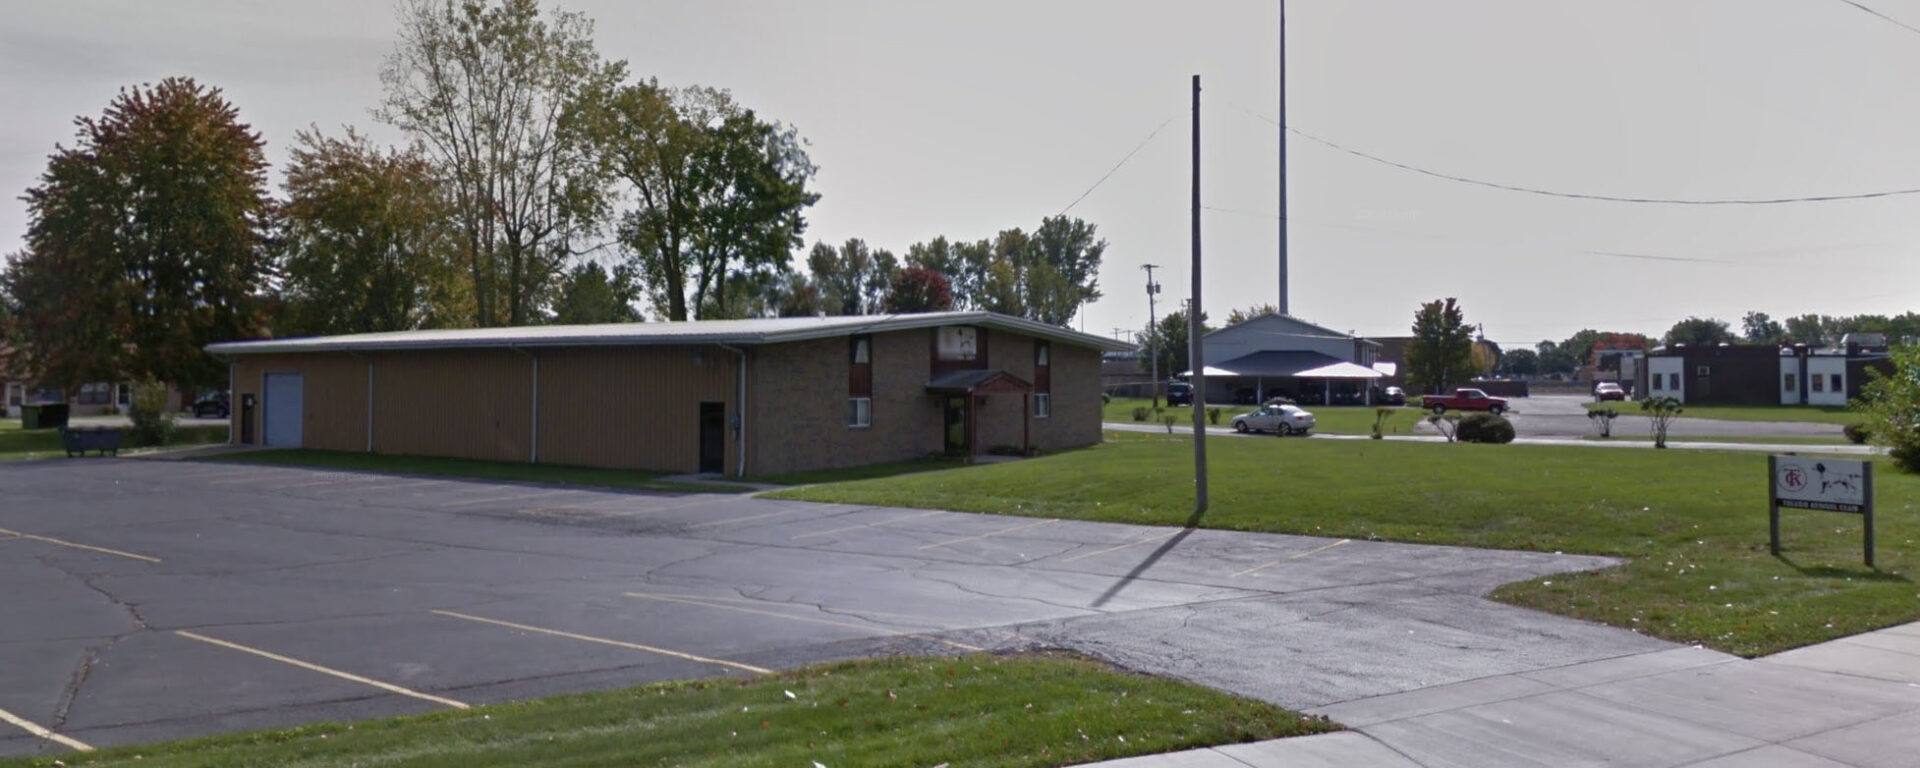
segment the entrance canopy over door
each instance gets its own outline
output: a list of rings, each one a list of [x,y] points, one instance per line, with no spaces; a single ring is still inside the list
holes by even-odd
[[[989,395],[1022,395],[1022,452],[1031,451],[1030,424],[1032,405],[1029,401],[1032,388],[1031,384],[1002,370],[969,370],[943,374],[928,382],[926,389],[929,394],[963,400],[965,410],[966,454],[972,456],[978,453],[978,400]]]

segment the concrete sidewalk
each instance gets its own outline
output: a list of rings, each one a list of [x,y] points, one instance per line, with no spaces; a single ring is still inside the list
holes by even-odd
[[[1715,768],[1909,768],[1920,764],[1920,623],[1912,623],[1749,661],[1698,647],[1663,650],[1556,668],[1485,678],[1392,695],[1343,702],[1311,710],[1354,729],[1345,732],[1111,761],[1097,764],[1111,768],[1299,768],[1374,766],[1389,768],[1506,768],[1586,765]]]

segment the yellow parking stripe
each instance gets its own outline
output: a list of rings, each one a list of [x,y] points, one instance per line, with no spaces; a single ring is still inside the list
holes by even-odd
[[[748,522],[795,515],[813,511],[809,506],[794,509],[784,510],[736,518],[709,521],[688,526],[688,528],[693,529]]]
[[[947,546],[953,544],[982,539],[1024,529],[1058,522],[1058,519],[1048,519],[1030,523],[1018,525],[984,534],[964,537],[922,546],[916,549],[923,550]]]
[[[1114,552],[1132,547],[1164,540],[1179,534],[1181,530],[1176,530],[1164,534],[1119,545],[1063,559],[1061,562],[1072,562]]]
[[[963,650],[976,652],[985,650],[979,647],[924,634],[904,632],[865,625],[808,617],[795,616],[776,612],[656,594],[628,592],[626,596],[635,598],[692,605],[774,617],[799,622],[854,629],[866,632],[878,632],[886,636],[907,637],[933,641]]]
[[[697,662],[729,667],[757,674],[768,675],[775,674],[772,670],[735,662],[705,657],[644,645],[545,628],[442,610],[431,610],[433,614],[508,627],[516,629],[653,653]]]
[[[176,634],[190,639],[247,653],[312,671],[386,690],[390,692],[444,705],[458,709],[471,708],[466,703],[413,690],[266,651],[182,630],[176,630]]]
[[[0,529],[0,535],[55,544],[62,546],[98,552],[153,563],[160,563],[161,559],[148,556],[101,547],[77,543],[55,538],[18,532],[6,529]]]
[[[1237,577],[1249,574],[1277,565],[1290,561],[1306,557],[1339,546],[1350,543],[1351,539],[1343,539],[1332,543],[1257,566],[1231,574],[1231,577]]]
[[[5,710],[0,710],[0,720],[16,726],[28,732],[37,737],[51,741],[81,752],[87,752],[94,751],[94,747],[72,738],[55,733],[46,728],[17,716]]]

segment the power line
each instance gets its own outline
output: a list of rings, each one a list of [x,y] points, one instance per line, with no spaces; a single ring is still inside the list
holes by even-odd
[[[1838,0],[1838,1],[1914,33],[1920,34],[1920,29],[1899,20],[1855,0]]]
[[[1060,212],[1060,215],[1064,215],[1108,180],[1136,154],[1148,144],[1168,125],[1182,113],[1176,112],[1163,121],[1104,175]]]
[[[1539,249],[1606,257],[1660,261],[1729,264],[1738,263],[1725,259],[1698,257],[1659,255],[1556,247]],[[1305,225],[1425,240],[1446,239],[1467,242],[1475,242],[1469,239],[1443,235],[1395,230],[1299,219],[1295,217],[1288,221]],[[1204,206],[1208,211],[1269,219],[1281,218],[1273,214],[1212,206]],[[1522,247],[1517,244],[1502,244],[1515,247]]]
[[[1490,181],[1440,172],[1379,156],[1310,134],[1290,126],[1283,128],[1293,134],[1335,150],[1357,157],[1410,172],[1454,182],[1508,191],[1559,198],[1624,203],[1705,206],[1768,205],[1844,201],[1894,197],[1920,194],[1920,187],[1859,193],[1771,198],[1701,199],[1622,196],[1552,190]],[[1277,121],[1242,107],[1235,106],[1239,110],[1256,119],[1278,126]]]

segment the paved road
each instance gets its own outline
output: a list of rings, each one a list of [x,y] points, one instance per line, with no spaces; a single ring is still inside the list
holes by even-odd
[[[7,463],[0,470],[0,698],[0,755],[59,753],[78,743],[105,746],[323,720],[382,716],[670,679],[730,675],[882,653],[1065,647],[1299,708],[1319,707],[1493,676],[1542,670],[1673,647],[1633,633],[1494,604],[1478,597],[1499,583],[1609,564],[1598,558],[776,501],[718,495],[644,494],[370,474],[143,460],[90,459]]]
[[[1594,426],[1586,414],[1585,405],[1591,398],[1561,395],[1544,395],[1514,399],[1511,417],[1517,435],[1524,437],[1578,437],[1595,434]],[[1756,422],[1698,419],[1685,416],[1684,412],[1668,427],[1671,438],[1840,436],[1842,427],[1833,424],[1797,422]],[[1638,414],[1639,404],[1629,402],[1615,405],[1620,415],[1613,424],[1614,435],[1642,437],[1650,434],[1651,420]]]

